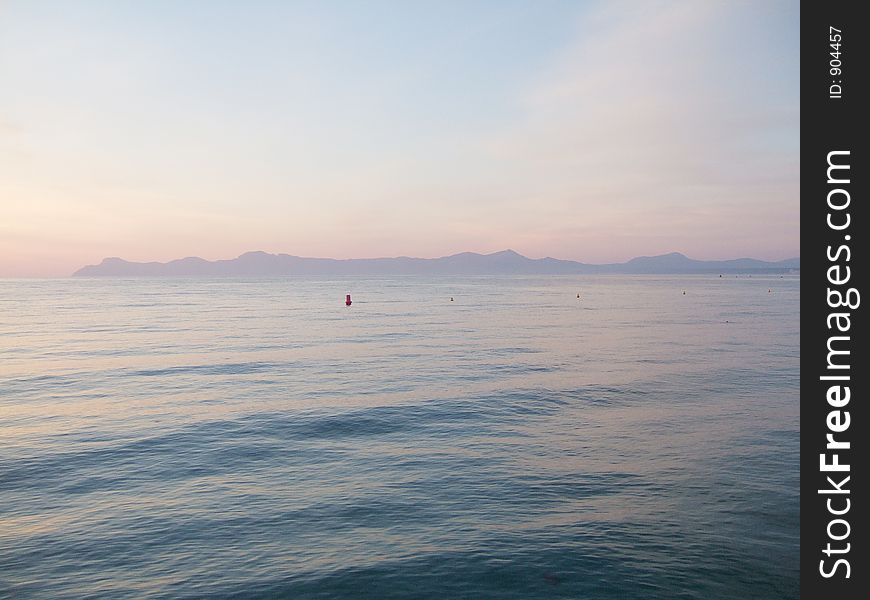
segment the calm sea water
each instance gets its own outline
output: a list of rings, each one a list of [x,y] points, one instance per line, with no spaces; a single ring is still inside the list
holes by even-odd
[[[86,280],[0,281],[0,596],[12,598],[548,598],[637,599],[798,598],[799,480],[799,277],[680,277],[408,278],[325,281],[261,280]],[[353,292],[354,306],[344,307],[344,293]]]

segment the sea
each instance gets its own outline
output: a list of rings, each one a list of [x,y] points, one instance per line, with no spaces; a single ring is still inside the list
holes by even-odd
[[[271,598],[280,599],[798,599],[799,483],[799,275],[727,274],[680,276],[413,277],[320,279],[98,279],[0,280],[0,597],[67,599]]]

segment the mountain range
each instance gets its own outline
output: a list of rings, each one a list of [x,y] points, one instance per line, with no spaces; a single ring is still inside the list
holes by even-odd
[[[73,277],[207,277],[326,276],[439,275],[586,274],[778,273],[800,271],[800,258],[794,258],[776,262],[769,262],[749,258],[715,261],[694,260],[676,252],[662,255],[637,257],[623,263],[591,264],[552,258],[530,259],[510,249],[489,254],[467,252],[431,259],[406,257],[361,259],[339,259],[299,257],[286,254],[272,254],[260,251],[248,252],[233,259],[210,261],[197,257],[182,258],[163,263],[157,262],[131,262],[115,257],[104,259],[100,264],[85,266],[74,273]]]

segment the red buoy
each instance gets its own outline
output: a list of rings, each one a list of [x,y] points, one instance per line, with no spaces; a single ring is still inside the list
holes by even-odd
[[[349,295],[348,293],[346,296],[346,303],[345,301],[346,306],[351,306],[352,302],[350,293]]]

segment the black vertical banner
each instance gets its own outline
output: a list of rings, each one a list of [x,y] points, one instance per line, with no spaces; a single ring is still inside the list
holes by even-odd
[[[801,589],[803,598],[865,599],[870,589],[870,564],[866,555],[870,537],[865,529],[868,497],[857,490],[868,489],[868,412],[864,407],[870,391],[868,362],[859,363],[862,349],[868,346],[864,299],[866,272],[870,268],[863,238],[868,230],[867,191],[868,165],[867,124],[870,105],[865,81],[870,71],[867,49],[870,38],[870,24],[858,14],[863,2],[803,2],[801,13],[801,345]]]

